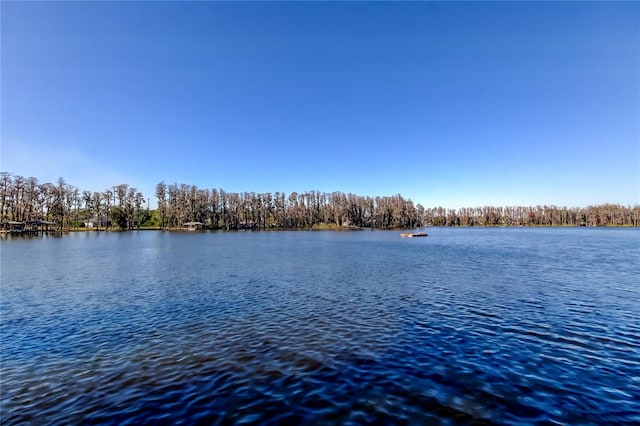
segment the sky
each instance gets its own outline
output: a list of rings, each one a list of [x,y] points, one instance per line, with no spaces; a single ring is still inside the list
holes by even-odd
[[[99,191],[124,182],[138,189],[153,202],[157,182],[189,184],[233,192],[341,192],[372,196],[401,194],[426,207],[449,207],[554,205],[576,207],[605,203],[640,204],[640,2],[360,2],[17,2],[3,0],[0,4],[1,88],[1,171],[54,183],[60,177],[82,190]]]

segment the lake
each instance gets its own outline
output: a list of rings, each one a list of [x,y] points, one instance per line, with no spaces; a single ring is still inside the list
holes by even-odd
[[[549,228],[429,228],[427,238],[402,239],[396,231],[246,232],[177,233],[154,231],[114,233],[74,233],[57,237],[13,238],[1,240],[1,421],[3,425],[34,424],[492,424],[639,424],[640,416],[640,233],[639,229]]]

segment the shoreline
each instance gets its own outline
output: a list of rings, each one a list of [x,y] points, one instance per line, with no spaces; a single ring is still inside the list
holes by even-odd
[[[393,227],[387,228],[357,227],[345,227],[334,227],[288,228],[236,229],[224,229],[220,228],[200,229],[167,228],[151,227],[142,227],[134,229],[123,230],[115,229],[90,229],[84,228],[61,230],[33,231],[14,231],[0,230],[0,235],[4,236],[11,235],[22,236],[46,234],[94,233],[120,233],[142,231],[146,232],[153,231],[183,233],[203,233],[226,232],[232,233],[247,232],[257,232],[310,231],[322,231],[343,232],[364,231],[368,230],[375,231],[392,231],[415,230],[416,228]],[[609,229],[613,228],[636,229],[640,229],[640,226],[636,226],[627,224],[615,225],[610,224],[593,226],[565,225],[482,225],[424,226],[419,228],[515,228],[592,228]]]

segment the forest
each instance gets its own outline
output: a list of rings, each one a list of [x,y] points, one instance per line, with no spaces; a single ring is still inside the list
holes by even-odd
[[[640,226],[640,205],[624,206],[617,204],[606,204],[583,207],[562,207],[551,205],[493,207],[489,206],[454,209],[439,207],[426,208],[398,194],[390,196],[365,196],[335,192],[328,193],[315,191],[284,193],[227,192],[222,189],[199,188],[195,185],[158,183],[155,189],[156,209],[149,209],[150,200],[134,187],[124,183],[96,192],[81,190],[61,178],[55,183],[39,183],[38,179],[0,172],[0,223],[5,230],[10,224],[28,221],[44,221],[54,224],[56,230],[120,230],[149,228],[168,229],[181,229],[185,223],[196,222],[209,229],[237,230],[242,229],[342,229],[365,228],[386,229],[434,226]]]

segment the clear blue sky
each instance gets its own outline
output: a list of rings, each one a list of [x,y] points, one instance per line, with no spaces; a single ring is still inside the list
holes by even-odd
[[[640,203],[640,2],[207,2],[1,2],[1,170],[52,182],[60,176],[81,189],[102,190],[126,182],[153,199],[155,184],[162,180],[230,191],[285,192],[314,190],[351,192],[361,195],[404,195],[426,206],[537,205],[583,206],[608,202],[627,205]]]

